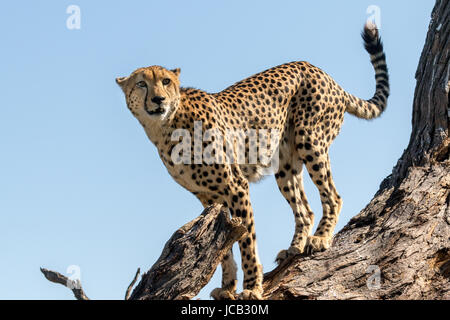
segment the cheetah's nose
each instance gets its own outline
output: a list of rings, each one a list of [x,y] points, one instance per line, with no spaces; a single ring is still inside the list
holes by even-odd
[[[152,98],[151,101],[159,105],[165,100],[165,97],[157,96],[156,96]]]

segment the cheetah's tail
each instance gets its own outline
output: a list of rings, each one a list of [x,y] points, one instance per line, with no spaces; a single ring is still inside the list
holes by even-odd
[[[371,119],[378,117],[385,110],[389,93],[389,77],[385,54],[383,50],[383,45],[380,38],[377,27],[374,23],[367,22],[362,33],[362,37],[364,41],[365,48],[370,55],[371,61],[375,71],[376,89],[374,96],[369,100],[364,100],[349,94],[347,100],[346,111],[360,118]]]

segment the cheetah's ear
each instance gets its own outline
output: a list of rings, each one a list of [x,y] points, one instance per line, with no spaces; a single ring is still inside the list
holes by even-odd
[[[120,77],[116,78],[116,83],[123,89],[124,89],[126,84],[129,79],[129,77]]]
[[[170,70],[178,77],[179,77],[181,71],[180,68],[178,68]]]

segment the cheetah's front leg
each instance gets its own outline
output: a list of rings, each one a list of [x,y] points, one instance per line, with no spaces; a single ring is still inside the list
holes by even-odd
[[[242,222],[248,231],[244,237],[239,242],[239,246],[241,254],[242,264],[244,275],[243,291],[239,296],[240,299],[247,300],[261,300],[263,291],[262,286],[263,274],[257,251],[256,238],[254,226],[253,211],[251,206],[247,182],[241,183],[237,185],[230,186],[231,193],[229,198],[230,202],[229,206],[232,217],[236,217],[241,218]]]
[[[222,286],[219,288],[215,288],[209,295],[215,300],[235,300],[237,296],[236,294],[237,280],[237,266],[233,256],[233,252],[231,248],[230,250],[224,257],[221,263],[222,271]],[[213,195],[206,193],[197,193],[196,196],[202,203],[205,208],[214,203],[217,203],[217,199],[214,199]],[[228,206],[227,201],[221,203],[226,207]]]

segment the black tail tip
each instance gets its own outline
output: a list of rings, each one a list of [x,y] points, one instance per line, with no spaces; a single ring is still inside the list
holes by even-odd
[[[364,43],[364,45],[369,54],[373,55],[383,51],[383,43],[382,45],[381,39],[379,35],[378,28],[375,23],[368,21],[365,25],[362,34],[361,33]]]

